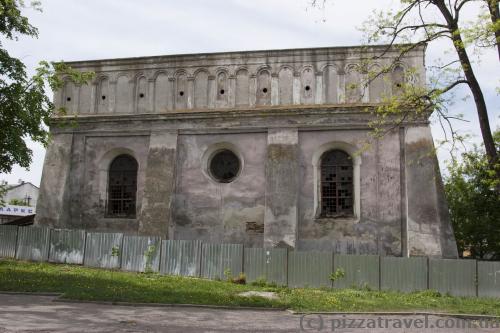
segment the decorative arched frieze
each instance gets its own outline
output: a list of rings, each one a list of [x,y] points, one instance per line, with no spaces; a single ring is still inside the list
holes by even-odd
[[[136,109],[135,113],[145,113],[149,112],[149,86],[148,81],[145,75],[142,74],[137,76],[135,80],[134,91],[134,98]]]
[[[293,84],[294,78],[293,74],[295,70],[290,66],[284,65],[286,66],[281,66],[280,70],[278,74],[279,88],[279,104],[284,105],[293,105]]]
[[[249,106],[249,70],[245,67],[241,67],[236,70],[235,98],[235,102],[236,106]]]
[[[228,102],[229,90],[229,74],[226,68],[217,68],[215,77],[216,83],[216,96],[215,103],[217,108],[226,107],[228,106]]]
[[[175,80],[174,84],[175,88],[174,90],[175,102],[175,109],[180,110],[187,109],[188,93],[188,76],[186,70],[178,70],[175,74]]]
[[[256,105],[259,106],[271,105],[271,68],[268,66],[263,67],[257,71],[257,75],[256,77],[257,81],[256,98]]]
[[[345,67],[345,103],[361,103],[363,96],[363,84],[364,86],[362,70],[358,64],[347,64]]]
[[[110,88],[109,77],[102,75],[97,78],[97,92],[96,97],[97,113],[101,114],[110,113],[110,106],[109,102],[110,98]]]
[[[330,104],[335,104],[339,103],[339,87],[340,89],[339,82],[340,82],[339,77],[339,73],[338,68],[335,64],[328,63],[322,68],[323,78],[323,95],[322,97],[323,103]]]
[[[301,70],[301,104],[315,104],[316,79],[315,72],[313,66],[304,66]]]
[[[208,107],[209,95],[209,71],[203,68],[200,68],[194,72],[194,95],[193,100],[194,104],[194,108],[199,109],[203,109]]]
[[[119,73],[116,77],[115,91],[115,107],[114,109],[116,113],[131,113],[132,97],[133,86],[131,83],[132,79],[128,73]]]

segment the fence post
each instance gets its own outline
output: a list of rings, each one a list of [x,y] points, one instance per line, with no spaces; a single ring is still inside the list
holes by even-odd
[[[427,282],[426,289],[429,290],[430,288],[430,265],[429,261],[430,261],[428,256],[426,257],[427,273]]]
[[[479,293],[478,291],[479,287],[479,277],[478,264],[478,260],[475,260],[475,296],[478,297]]]

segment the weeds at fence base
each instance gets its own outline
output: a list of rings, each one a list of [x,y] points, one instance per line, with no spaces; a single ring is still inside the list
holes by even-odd
[[[154,273],[137,273],[91,268],[73,265],[61,265],[45,263],[34,263],[11,260],[0,260],[0,291],[29,292],[42,292],[63,293],[65,299],[118,302],[211,305],[242,307],[240,306],[258,307],[287,308],[297,311],[375,312],[388,311],[420,311],[495,315],[500,316],[500,300],[491,298],[463,297],[453,297],[430,290],[409,293],[405,293],[360,289],[302,288],[292,289],[285,287],[280,287],[261,278],[246,285],[205,279],[162,275]],[[277,301],[255,297],[245,298],[237,295],[247,291],[273,291],[280,297]]]

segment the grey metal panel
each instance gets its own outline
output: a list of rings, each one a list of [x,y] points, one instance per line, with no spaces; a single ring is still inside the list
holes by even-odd
[[[379,290],[379,263],[380,257],[376,255],[334,255],[334,272],[338,269],[343,269],[345,276],[336,280],[334,283],[334,288],[348,288],[353,287],[357,288],[362,287],[368,287],[375,290]]]
[[[429,288],[444,293],[448,293],[455,296],[476,296],[476,260],[446,259],[429,259]]]
[[[160,273],[162,274],[200,277],[201,253],[201,249],[202,243],[199,241],[173,240],[163,240],[161,254]]]
[[[264,279],[270,283],[275,283],[278,285],[287,285],[287,249],[283,248],[264,249],[262,248],[244,248],[244,269],[248,283],[260,279]]]
[[[85,244],[86,232],[83,230],[71,230],[53,229],[51,231],[50,244],[49,261],[57,263],[79,264],[83,264],[85,248]]]
[[[393,290],[405,292],[409,292],[428,289],[428,266],[426,257],[412,257],[408,258],[388,257],[381,257],[381,261],[380,265],[381,271],[381,290]]]
[[[313,287],[331,287],[332,283],[330,279],[330,276],[333,270],[333,252],[310,252],[290,251],[288,254],[288,287],[302,287],[306,286]]]
[[[478,261],[478,268],[477,266],[478,274],[478,297],[500,297],[500,262],[490,262]]]
[[[120,262],[122,251],[123,234],[119,233],[87,233],[84,261],[85,266],[105,268],[120,268]],[[118,256],[112,256],[113,248],[118,249]]]
[[[150,236],[152,237],[144,236],[124,236],[123,241],[123,246],[121,268],[128,271],[144,272],[148,270],[155,272],[159,272],[160,258],[161,237]]]
[[[18,230],[18,240],[16,256],[17,259],[35,261],[48,261],[49,248],[50,230],[51,229],[42,227],[20,227]]]
[[[14,258],[16,255],[16,250],[18,231],[18,227],[10,225],[0,225],[0,258]]]
[[[236,276],[243,271],[243,246],[240,244],[202,244],[202,264],[201,275],[206,278],[215,279],[225,279],[224,273],[226,269],[230,269],[232,276]]]

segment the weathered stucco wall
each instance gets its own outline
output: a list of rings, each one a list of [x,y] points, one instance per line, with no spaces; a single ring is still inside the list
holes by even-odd
[[[263,242],[262,228],[252,228],[255,224],[262,227],[264,223],[265,191],[265,175],[266,133],[247,133],[243,134],[180,135],[178,140],[177,185],[174,203],[173,222],[173,239],[197,239],[214,242],[225,242],[242,243],[253,246],[262,246]],[[217,149],[228,148],[239,155],[242,162],[242,167],[239,175],[232,183],[219,183],[212,179],[207,171],[208,156]]]
[[[54,138],[46,156],[36,223],[62,227],[156,235],[172,239],[197,239],[210,242],[242,243],[248,246],[287,247],[304,250],[332,250],[339,253],[398,255],[424,255],[456,257],[456,249],[436,158],[431,156],[432,138],[426,119],[405,123],[380,139],[369,140],[370,111],[384,94],[390,95],[395,86],[380,78],[365,88],[347,89],[352,83],[360,83],[366,73],[357,69],[362,60],[383,48],[343,48],[244,52],[93,61],[72,63],[74,68],[97,71],[97,78],[91,85],[78,87],[68,84],[55,95],[55,103],[79,114],[75,128],[60,126],[56,118],[51,128]],[[331,149],[339,149],[351,155],[353,166],[353,217],[321,218],[319,212],[319,167],[322,154]],[[106,212],[109,167],[114,158],[121,154],[131,155],[138,162],[136,218],[108,218]],[[212,155],[221,149],[228,149],[238,156],[241,166],[237,177],[229,183],[217,182],[207,168]],[[421,47],[401,60],[401,68],[415,68],[412,84],[424,83],[424,51]],[[388,52],[377,66],[389,62],[395,53]]]
[[[398,132],[390,133],[380,140],[370,141],[366,130],[340,130],[336,131],[306,131],[300,132],[300,157],[301,169],[299,239],[298,244],[300,249],[312,249],[333,250],[340,253],[377,253],[393,255],[401,255],[401,224],[400,165],[399,136]],[[319,190],[315,185],[319,182],[318,178],[319,158],[324,151],[335,148],[344,150],[352,155],[354,167],[354,191],[355,201],[354,206],[355,216],[351,218],[319,218],[316,204]]]
[[[408,211],[408,251],[409,256],[428,255],[449,258],[454,258],[458,256],[456,244],[450,220],[441,177],[434,151],[434,147],[429,126],[407,128],[405,140],[407,185]]]
[[[108,192],[108,175],[109,167],[114,158],[122,154],[129,154],[138,161],[137,194],[137,218],[141,210],[145,179],[145,171],[147,167],[149,142],[149,135],[117,134],[112,135],[78,135],[73,146],[76,155],[81,158],[74,160],[71,166],[71,179],[70,196],[72,200],[71,219],[66,223],[75,228],[79,227],[91,230],[108,230],[137,233],[138,229],[138,218],[127,219],[123,218],[106,218],[106,208]]]

